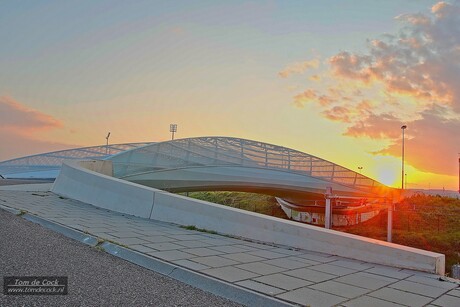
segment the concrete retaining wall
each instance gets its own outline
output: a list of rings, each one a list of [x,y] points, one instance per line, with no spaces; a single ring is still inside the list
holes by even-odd
[[[445,256],[440,254],[390,243],[285,220],[193,199],[146,187],[121,180],[91,171],[75,164],[64,164],[52,190],[55,193],[100,207],[141,217],[184,225],[191,225],[225,234],[315,251],[346,257],[369,262],[435,273],[443,275],[445,267]]]

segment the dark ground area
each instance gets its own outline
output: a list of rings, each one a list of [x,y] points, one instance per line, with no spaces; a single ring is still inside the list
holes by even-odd
[[[241,306],[236,303],[224,299],[125,261],[46,229],[15,215],[0,209],[0,306]],[[68,276],[68,295],[3,295],[3,276]]]
[[[55,181],[52,179],[4,179],[0,177],[0,186],[14,185],[25,184],[47,183],[50,183]]]

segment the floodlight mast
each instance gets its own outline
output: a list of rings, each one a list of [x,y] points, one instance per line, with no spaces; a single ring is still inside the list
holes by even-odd
[[[172,140],[174,140],[174,135],[176,131],[177,133],[177,124],[170,124],[170,131],[172,134]]]
[[[404,167],[404,149],[405,151],[404,145],[405,137],[404,139],[404,134],[405,130],[407,127],[408,126],[404,125],[402,127],[401,125],[402,133],[402,165],[401,182],[401,189],[404,190],[404,174],[405,176]]]
[[[111,132],[108,132],[107,136],[106,137],[106,154],[107,156],[108,152],[109,139]]]

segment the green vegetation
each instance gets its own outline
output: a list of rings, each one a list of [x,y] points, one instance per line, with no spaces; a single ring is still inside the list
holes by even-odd
[[[259,213],[287,219],[286,215],[278,205],[274,197],[266,195],[242,192],[226,192],[190,192],[188,197],[203,200],[236,208]]]
[[[205,229],[197,228],[197,227],[193,225],[190,225],[186,226],[180,226],[180,227],[188,230],[192,230],[201,232],[213,234],[217,234],[217,232],[215,231]]]
[[[393,216],[393,242],[395,243],[445,254],[446,258],[446,271],[450,272],[452,265],[460,262],[460,200],[446,197],[417,195],[406,199],[396,206]],[[387,214],[386,212],[377,217],[363,223],[353,226],[337,228],[337,230],[368,237],[382,240],[386,240]]]
[[[17,215],[18,216],[22,216],[28,213],[28,211],[24,210],[20,210],[19,214],[18,212]]]

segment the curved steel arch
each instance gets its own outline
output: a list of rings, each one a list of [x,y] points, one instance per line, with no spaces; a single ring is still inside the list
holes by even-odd
[[[390,188],[372,179],[341,166],[312,155],[288,148],[271,144],[239,138],[223,137],[197,137],[162,142],[152,144],[120,153],[109,158],[113,162],[114,176],[126,180],[162,189],[174,191],[217,190],[231,190],[261,192],[277,195],[308,194],[323,194],[326,187],[330,186],[338,193],[346,195],[374,196],[386,194]]]

